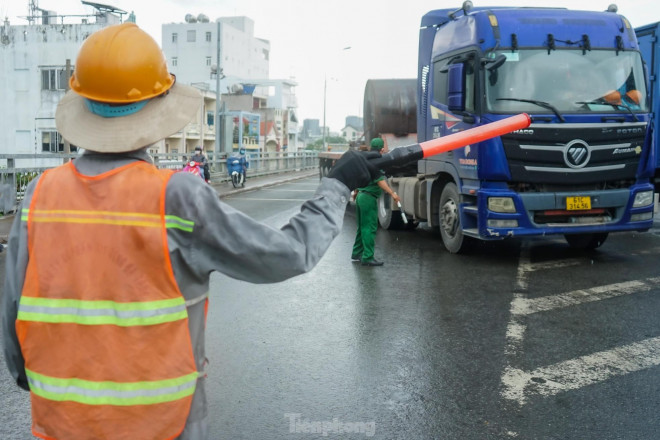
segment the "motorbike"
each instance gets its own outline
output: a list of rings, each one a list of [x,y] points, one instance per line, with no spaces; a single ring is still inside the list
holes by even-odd
[[[194,175],[198,176],[203,180],[205,181],[204,173],[202,168],[202,164],[198,162],[194,161],[190,160],[192,161],[187,162],[185,167],[184,167],[182,171],[184,172],[188,172]]]
[[[236,188],[240,186],[244,187],[245,183],[244,178],[244,173],[243,166],[241,158],[233,156],[227,157],[227,168],[233,187]]]

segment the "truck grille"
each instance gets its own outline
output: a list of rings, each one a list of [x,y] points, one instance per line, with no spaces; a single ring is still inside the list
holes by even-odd
[[[513,181],[541,184],[580,185],[595,183],[603,183],[635,178],[643,147],[647,123],[643,122],[630,123],[598,124],[533,124],[527,129],[501,136]]]

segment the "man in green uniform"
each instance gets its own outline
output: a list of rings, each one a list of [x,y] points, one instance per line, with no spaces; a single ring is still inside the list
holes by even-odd
[[[374,259],[374,251],[375,237],[378,226],[378,206],[377,202],[383,191],[390,195],[395,202],[399,202],[400,198],[389,186],[386,181],[384,175],[381,175],[370,182],[366,187],[358,188],[356,199],[356,216],[357,230],[355,242],[353,247],[351,259],[354,261],[361,261],[362,266],[381,266],[384,262]],[[380,138],[373,138],[370,143],[371,151],[382,153],[388,152],[384,147],[384,141]]]

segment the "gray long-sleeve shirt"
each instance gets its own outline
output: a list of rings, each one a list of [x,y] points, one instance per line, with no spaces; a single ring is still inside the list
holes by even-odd
[[[209,289],[210,272],[217,271],[237,279],[258,283],[278,282],[311,270],[318,262],[341,229],[347,201],[350,193],[347,187],[337,180],[324,178],[312,199],[304,203],[299,213],[279,230],[256,221],[222,202],[215,191],[197,177],[187,173],[175,173],[167,184],[165,206],[166,214],[195,222],[193,233],[174,228],[167,229],[169,250],[176,282],[188,302],[189,327],[198,371],[204,371],[205,362],[204,333],[204,301],[198,301]],[[28,389],[23,360],[16,334],[15,323],[29,256],[27,246],[27,223],[17,215],[9,235],[2,312],[5,357],[10,373],[21,387]],[[84,175],[97,175],[137,160],[152,162],[145,150],[123,154],[100,154],[87,152],[73,162],[77,170]],[[201,440],[206,438],[206,421],[207,411],[203,377],[199,378],[186,427],[180,439]],[[28,188],[22,205],[28,207],[37,181],[32,181]]]

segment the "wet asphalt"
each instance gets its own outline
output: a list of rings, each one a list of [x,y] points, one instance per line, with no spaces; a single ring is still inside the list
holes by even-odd
[[[378,231],[375,255],[386,262],[382,268],[363,267],[349,260],[356,226],[353,211],[349,205],[343,229],[314,271],[279,284],[253,285],[213,273],[207,330],[208,388],[211,439],[315,439],[320,438],[439,439],[655,439],[660,431],[660,355],[651,349],[643,353],[650,365],[624,374],[618,366],[604,379],[593,375],[592,383],[561,392],[540,392],[528,385],[519,401],[506,397],[505,371],[535,372],[534,382],[547,383],[539,371],[559,364],[566,369],[589,355],[649,340],[659,336],[660,287],[652,282],[660,262],[660,237],[655,232],[613,235],[600,250],[589,252],[570,250],[561,239],[521,240],[482,244],[466,255],[451,255],[444,251],[437,233],[422,226],[415,231]],[[263,189],[224,195],[223,201],[274,227],[282,226],[312,194],[318,182],[314,177]],[[0,393],[4,409],[0,413],[0,439],[30,439],[28,396],[10,383],[6,371],[0,367]],[[648,287],[629,291],[609,299],[571,305],[561,294],[554,310],[515,317],[514,298],[522,295],[527,300],[547,298],[566,292],[586,292],[594,286],[635,286],[645,280]],[[509,347],[512,322],[525,330],[518,346]],[[586,366],[570,380],[598,368]]]

